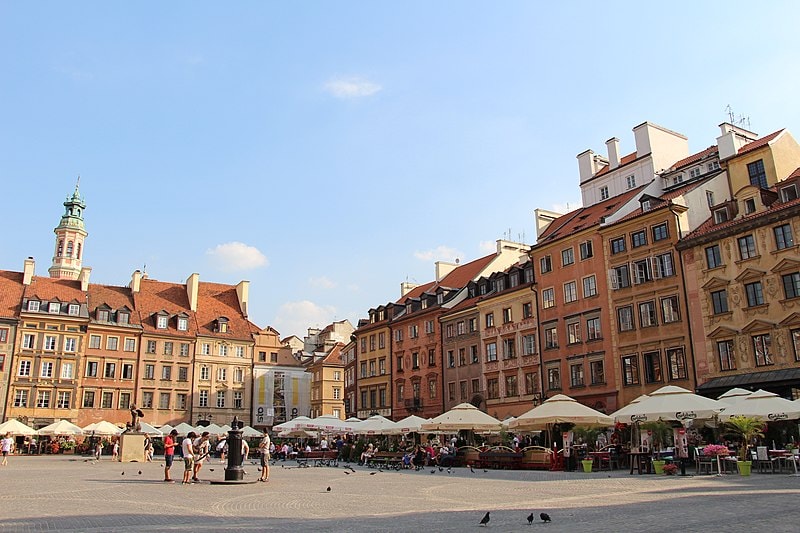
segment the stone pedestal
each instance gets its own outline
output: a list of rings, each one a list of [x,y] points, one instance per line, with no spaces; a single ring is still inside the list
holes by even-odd
[[[144,443],[147,435],[143,433],[135,433],[125,432],[120,437],[120,451],[119,456],[121,462],[145,462],[145,452]]]

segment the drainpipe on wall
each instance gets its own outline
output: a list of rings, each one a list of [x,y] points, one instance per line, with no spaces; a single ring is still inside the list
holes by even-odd
[[[695,384],[694,391],[696,394],[699,386],[697,376],[696,361],[694,347],[692,327],[692,323],[689,306],[683,257],[683,253],[675,248],[679,255],[679,259],[678,263],[680,270],[682,282],[682,288],[684,299],[684,312],[688,323],[689,349],[693,379]],[[679,216],[670,205],[670,211],[675,217],[679,240],[682,235],[681,226]]]

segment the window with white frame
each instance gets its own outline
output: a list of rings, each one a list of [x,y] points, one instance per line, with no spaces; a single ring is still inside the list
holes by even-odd
[[[567,336],[568,344],[576,344],[581,342],[580,326],[580,322],[571,322],[566,325],[567,329]]]
[[[629,304],[628,306],[624,306],[617,309],[618,327],[621,332],[633,330],[635,326],[634,325],[633,308]]]
[[[48,305],[48,313],[54,314],[58,314],[60,311],[60,303],[58,302],[50,302]]]
[[[226,381],[227,377],[227,369],[224,367],[220,367],[217,369],[217,373],[216,377],[217,381]]]
[[[162,315],[157,316],[157,321],[156,325],[157,329],[167,329],[168,323],[168,316]]]
[[[37,401],[36,406],[39,408],[50,408],[50,390],[39,390],[37,396]]]
[[[583,278],[583,294],[584,298],[595,296],[597,293],[597,288],[596,277],[594,274],[587,277]]]
[[[73,316],[78,316],[80,311],[80,306],[77,304],[69,304],[68,309],[68,315]]]
[[[40,372],[40,377],[45,378],[52,378],[53,374],[54,362],[45,361],[41,363]]]
[[[570,265],[574,263],[574,250],[572,247],[562,250],[561,254],[562,258],[562,266],[566,266]]]
[[[577,300],[577,287],[575,281],[571,281],[563,284],[564,294],[564,302],[569,303],[573,302]]]
[[[118,348],[118,344],[119,338],[117,337],[113,337],[109,336],[106,340],[106,349],[110,351],[116,351]]]
[[[23,348],[28,349],[33,349],[35,346],[35,336],[32,334],[23,334]]]
[[[28,303],[27,310],[29,311],[38,312],[40,309],[40,302],[35,300],[29,300]]]
[[[224,408],[225,406],[225,391],[217,391],[216,396],[216,407],[219,408]]]
[[[179,317],[177,320],[177,329],[180,331],[187,331],[188,329],[188,319],[185,317]]]
[[[233,404],[234,408],[239,409],[243,408],[243,392],[241,391],[234,391],[233,394]]]
[[[602,338],[602,332],[599,317],[587,319],[586,323],[587,327],[587,340],[597,340]]]
[[[542,290],[542,307],[545,309],[550,308],[555,306],[554,288],[547,288]]]
[[[136,339],[134,338],[125,338],[124,343],[124,351],[129,352],[135,352],[136,350]]]
[[[639,304],[639,320],[642,327],[651,327],[657,325],[657,319],[656,314],[655,305],[653,301],[647,301]]]
[[[71,362],[61,362],[61,379],[74,379],[74,364]]]
[[[221,343],[218,348],[218,354],[221,356],[227,356],[228,354],[228,345]]]
[[[636,187],[636,182],[634,174],[626,177],[626,183],[627,189],[632,189]]]
[[[57,337],[55,336],[46,335],[44,339],[44,350],[53,351],[56,349],[57,341]]]
[[[240,345],[235,347],[235,353],[236,357],[243,358],[245,354],[245,347]]]
[[[64,339],[64,352],[68,352],[71,353],[76,351],[77,345],[77,338],[68,337]]]
[[[207,390],[200,390],[199,393],[199,407],[208,407],[208,397],[209,391]]]
[[[522,342],[523,356],[526,356],[536,354],[536,339],[535,334],[527,334],[522,337]]]
[[[240,383],[244,381],[244,369],[240,367],[236,367],[234,370],[233,377],[234,382]]]
[[[666,324],[680,321],[680,315],[678,305],[678,296],[670,296],[661,298],[662,323]]]

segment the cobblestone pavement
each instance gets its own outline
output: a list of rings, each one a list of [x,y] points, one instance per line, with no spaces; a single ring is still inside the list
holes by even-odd
[[[382,471],[355,467],[355,474],[342,467],[287,468],[295,463],[279,463],[272,468],[270,482],[225,487],[208,483],[188,485],[164,483],[161,462],[119,464],[106,459],[96,463],[69,456],[48,457],[11,457],[7,467],[0,467],[0,531],[197,531],[242,530],[335,532],[364,531],[466,531],[476,529],[485,511],[492,511],[487,529],[498,531],[637,531],[800,531],[800,477],[778,474],[672,477],[648,475],[640,476],[618,471],[611,473],[558,473],[531,471],[492,471],[457,469],[451,471]],[[201,478],[219,480],[224,478],[223,464],[213,463],[205,466]],[[547,511],[554,521],[546,525],[537,520],[539,511]],[[247,462],[247,479],[257,479],[258,467]],[[182,465],[177,460],[172,469],[173,478],[181,479]],[[537,518],[530,527],[525,518],[532,511]]]

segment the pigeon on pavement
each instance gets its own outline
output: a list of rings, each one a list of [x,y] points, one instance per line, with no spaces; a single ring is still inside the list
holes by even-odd
[[[482,518],[479,525],[486,526],[490,520],[490,512],[486,512],[485,516]]]
[[[549,514],[543,512],[539,515],[541,519],[541,520],[546,523],[551,521]]]
[[[530,513],[527,518],[529,525],[532,524],[532,523],[534,519],[534,514],[532,513]]]

